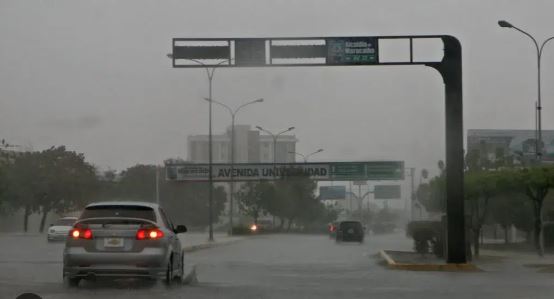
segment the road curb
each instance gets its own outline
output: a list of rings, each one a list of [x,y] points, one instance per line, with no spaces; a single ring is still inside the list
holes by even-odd
[[[473,264],[468,263],[458,264],[425,264],[403,263],[399,263],[394,260],[385,250],[380,250],[379,255],[384,259],[387,264],[387,268],[393,269],[415,271],[433,271],[456,272],[481,272],[484,271]]]
[[[238,238],[240,239],[228,240],[228,241],[205,243],[183,247],[183,251],[188,253],[204,249],[207,249],[221,246],[228,245],[241,241],[244,238]]]

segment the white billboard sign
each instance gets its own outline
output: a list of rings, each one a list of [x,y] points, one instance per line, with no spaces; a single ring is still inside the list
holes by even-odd
[[[330,180],[330,173],[329,164],[311,164],[297,164],[293,166],[289,164],[236,164],[232,170],[230,164],[213,164],[213,180],[221,182],[224,181],[230,181],[232,172],[234,180],[239,181],[264,180],[270,180],[277,179],[283,176],[293,176],[301,174],[305,174],[309,175],[311,179],[320,180]],[[205,164],[181,164],[179,165],[167,165],[166,177],[168,180],[185,181],[207,181],[209,178],[209,165]]]

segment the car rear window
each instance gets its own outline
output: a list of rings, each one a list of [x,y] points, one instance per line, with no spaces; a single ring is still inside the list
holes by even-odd
[[[153,221],[156,221],[155,213],[153,209],[149,207],[143,206],[119,205],[99,205],[85,208],[80,218],[80,219],[95,218],[115,217],[126,218],[136,218],[145,219]]]
[[[60,219],[55,222],[56,227],[57,226],[73,226],[73,225],[76,221],[76,219]]]
[[[360,222],[356,222],[354,221],[352,222],[342,222],[340,225],[341,228],[343,229],[350,228],[361,229],[361,227],[362,227]]]

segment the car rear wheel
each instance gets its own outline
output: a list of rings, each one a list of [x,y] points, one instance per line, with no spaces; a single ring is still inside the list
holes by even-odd
[[[171,283],[173,279],[173,258],[172,256],[169,260],[166,271],[165,279],[165,283],[167,286],[171,285]]]
[[[180,282],[182,282],[185,276],[184,267],[184,253],[181,253],[180,262],[179,270],[179,274],[176,276],[175,277],[175,281]]]

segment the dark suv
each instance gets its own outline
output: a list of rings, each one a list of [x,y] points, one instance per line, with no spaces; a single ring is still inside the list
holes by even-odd
[[[358,242],[363,243],[364,239],[364,229],[360,221],[342,221],[337,224],[336,241],[339,242]]]

